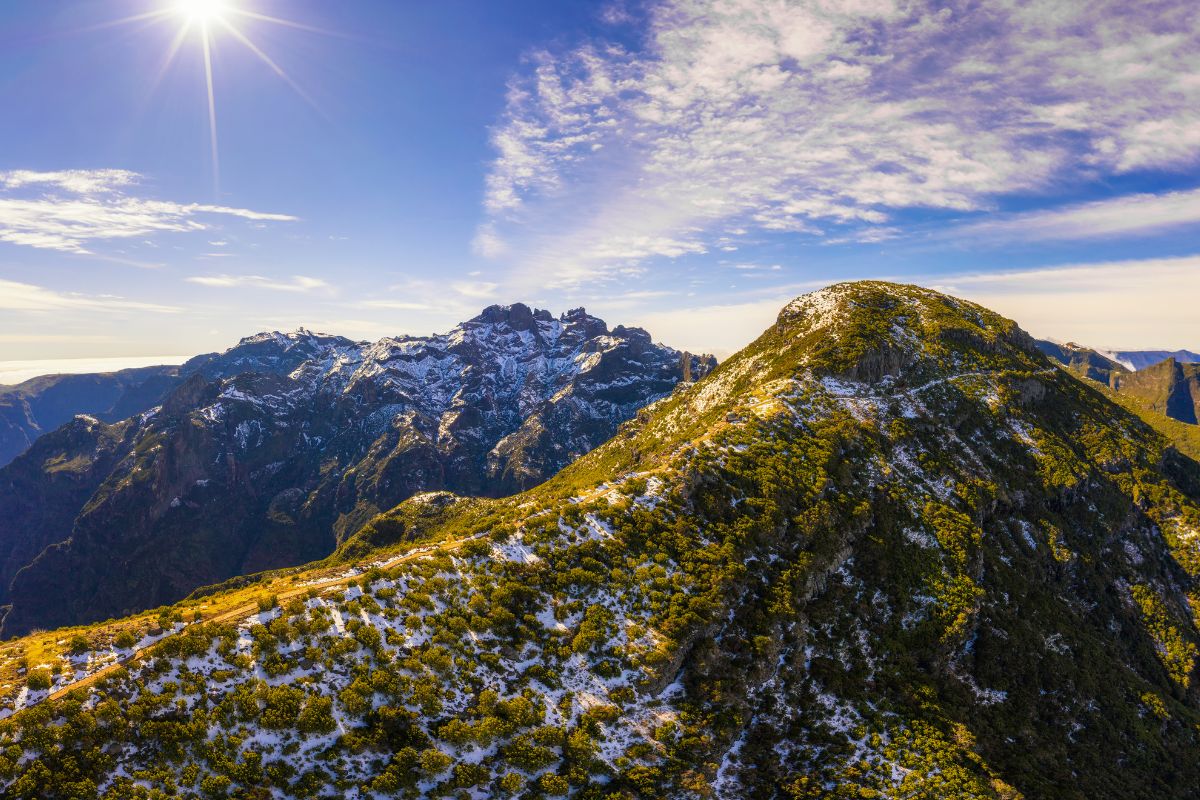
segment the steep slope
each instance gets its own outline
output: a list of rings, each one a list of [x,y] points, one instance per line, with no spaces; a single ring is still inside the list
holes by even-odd
[[[24,710],[1,728],[3,791],[11,797],[150,797],[153,790],[213,796],[398,796],[1106,798],[1192,797],[1199,778],[1200,708],[1195,679],[1200,467],[1096,390],[1052,365],[1014,324],[974,305],[911,286],[843,284],[797,299],[760,339],[699,382],[639,413],[615,438],[532,491],[507,499],[458,501],[446,494],[416,496],[345,542],[343,558],[377,548],[360,571],[303,573],[266,580],[259,611],[222,611],[222,594],[164,611],[163,625],[197,612],[216,621],[191,626],[79,693]],[[61,665],[60,686],[109,649],[110,634],[96,628]],[[45,697],[46,671],[31,663],[31,691],[11,701],[25,707]]]
[[[1118,376],[1113,387],[1119,392],[1132,396],[1150,410],[1187,424],[1196,425],[1200,416],[1200,364],[1183,363],[1172,357],[1133,373]]]
[[[1178,445],[1182,451],[1196,457],[1200,456],[1200,427],[1197,423],[1200,416],[1200,365],[1171,358],[1148,365],[1143,359],[1126,359],[1121,363],[1098,351],[1071,343],[1063,345],[1047,341],[1037,341],[1038,348],[1074,375],[1096,382],[1112,391],[1119,403],[1132,410]],[[1135,363],[1139,365],[1136,372],[1126,367]],[[1123,356],[1139,355],[1124,352]]]
[[[0,473],[0,529],[9,535],[0,536],[0,586],[7,587],[16,573],[46,548],[69,537],[76,516],[117,465],[143,426],[139,417],[108,426],[91,417],[78,416],[70,423],[38,439],[27,453]]]
[[[1130,373],[1130,369],[1123,364],[1095,350],[1072,343],[1061,345],[1050,341],[1040,340],[1036,342],[1038,349],[1065,367],[1073,374],[1110,387],[1115,387],[1119,377]]]
[[[670,392],[681,379],[707,373],[713,362],[654,344],[646,332],[619,326],[612,330],[580,309],[557,318],[519,305],[492,308],[446,335],[387,339],[371,344],[303,332],[252,336],[227,353],[185,364],[190,376],[156,409],[145,413],[106,474],[94,469],[79,484],[39,488],[39,498],[57,508],[51,519],[12,499],[14,512],[0,519],[0,547],[12,554],[0,597],[11,606],[2,626],[4,635],[101,619],[177,600],[198,587],[241,574],[319,559],[375,514],[422,490],[449,489],[465,494],[498,496],[534,485],[607,438],[642,406]],[[24,483],[52,483],[51,466],[68,457],[50,441],[0,472],[0,489]]]
[[[0,387],[0,468],[29,448],[38,437],[67,423],[77,414],[91,415],[108,422],[115,422],[155,406],[174,384],[181,369],[176,366],[158,366],[104,373],[77,375],[52,375],[37,377],[13,386]]]

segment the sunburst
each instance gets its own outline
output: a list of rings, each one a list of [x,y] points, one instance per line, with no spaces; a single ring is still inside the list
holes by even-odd
[[[228,36],[245,47],[304,100],[319,111],[314,101],[267,53],[254,42],[243,28],[246,23],[264,23],[317,33],[328,33],[320,29],[254,11],[244,5],[244,0],[160,0],[162,7],[108,24],[135,22],[175,22],[178,26],[170,43],[159,74],[160,80],[170,68],[181,50],[189,40],[197,41],[201,51],[206,93],[207,117],[214,185],[219,185],[219,156],[216,89],[214,80],[213,53],[216,36]]]

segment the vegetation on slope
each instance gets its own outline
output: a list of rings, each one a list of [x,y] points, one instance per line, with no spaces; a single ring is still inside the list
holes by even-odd
[[[299,594],[265,602],[246,618],[190,626],[85,691],[23,709],[0,728],[0,781],[12,797],[328,796],[1096,798],[1189,796],[1200,778],[1195,609],[1200,608],[1200,469],[1141,421],[1049,363],[1014,324],[971,304],[913,287],[866,283],[841,285],[796,300],[760,339],[699,382],[644,410],[610,441],[537,489],[503,501],[457,501],[443,494],[420,496],[375,520],[329,561],[375,559],[382,566],[304,587],[315,575],[267,576],[271,586],[290,579]],[[384,553],[415,542],[431,549],[397,562]]]

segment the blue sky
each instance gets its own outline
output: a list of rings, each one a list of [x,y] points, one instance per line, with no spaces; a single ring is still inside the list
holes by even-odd
[[[494,302],[525,301],[557,312],[582,304],[612,323],[641,324],[667,344],[726,354],[751,340],[795,294],[843,279],[882,278],[932,285],[987,304],[1039,335],[1115,348],[1200,347],[1200,17],[1188,2],[890,2],[886,0],[666,0],[662,2],[438,2],[227,0],[199,9],[172,0],[9,0],[0,14],[0,361],[169,355],[221,349],[257,329],[305,326],[360,338],[443,330]],[[215,114],[210,118],[203,40],[208,28]]]

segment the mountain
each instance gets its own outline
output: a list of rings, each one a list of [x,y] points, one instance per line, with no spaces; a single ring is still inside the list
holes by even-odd
[[[8,797],[311,796],[670,798],[1192,798],[1200,781],[1200,696],[1196,681],[1200,562],[1200,466],[1094,386],[1056,367],[1016,325],[979,306],[916,287],[871,282],[836,285],[793,301],[764,335],[702,379],[643,409],[608,441],[533,490],[505,499],[461,499],[446,492],[417,495],[362,527],[325,566],[275,575],[109,625],[31,636],[1,649],[3,682],[19,686],[15,664],[26,658],[28,686],[3,695],[16,714],[0,727],[0,785]]]
[[[166,393],[177,384],[180,366],[155,366],[108,373],[73,375],[49,375],[34,378],[12,386],[0,386],[0,466],[4,465],[23,452],[42,434],[55,429],[68,422],[77,414],[91,415],[108,422],[115,422],[156,405]]]
[[[1200,354],[1187,350],[1166,351],[1162,350],[1152,350],[1148,351],[1116,351],[1105,354],[1132,371],[1139,371],[1168,359],[1173,359],[1182,363],[1200,363]]]
[[[1044,340],[1039,340],[1035,343],[1041,351],[1064,366],[1075,375],[1095,381],[1111,388],[1115,388],[1119,377],[1128,374],[1131,370],[1125,365],[1096,350],[1073,343],[1060,344]]]
[[[1114,389],[1134,397],[1151,410],[1182,422],[1196,425],[1200,416],[1200,364],[1181,362],[1172,357],[1153,365],[1142,368],[1136,372],[1118,376]]]
[[[638,409],[710,370],[715,362],[654,344],[644,330],[607,325],[578,308],[557,318],[519,304],[492,307],[443,336],[390,338],[367,344],[308,332],[259,334],[223,354],[188,362],[185,379],[156,408],[114,424],[83,416],[35,442],[31,449],[0,471],[0,602],[11,606],[3,622],[3,635],[102,619],[178,600],[197,588],[245,573],[297,564],[327,556],[339,542],[376,514],[421,491],[448,489],[463,494],[499,496],[532,486],[607,438]]]
[[[286,375],[315,353],[315,349],[336,339],[349,346],[352,342],[338,337],[321,337],[302,332],[302,336],[262,335],[244,340],[240,345],[222,354],[213,353],[196,356],[180,366],[155,366],[105,373],[44,375],[12,386],[0,386],[0,468],[31,447],[38,437],[67,423],[77,415],[86,415],[108,423],[117,422],[145,412],[161,404],[166,396],[195,373],[211,379],[229,377],[248,371]]]
[[[1126,365],[1134,362],[1120,363],[1104,353],[1072,343],[1062,345],[1047,341],[1037,341],[1038,348],[1074,375],[1098,383],[1110,391],[1112,399],[1130,410],[1167,437],[1184,453],[1194,458],[1200,458],[1200,427],[1197,423],[1200,410],[1200,365],[1181,362],[1172,357],[1132,372]]]
[[[1110,383],[1110,376],[1114,374],[1136,373],[1172,360],[1180,364],[1191,364],[1200,363],[1200,355],[1187,350],[1169,351],[1102,351],[1074,343],[1061,344],[1046,340],[1038,340],[1037,345],[1045,354],[1065,365],[1077,374],[1105,384]]]

